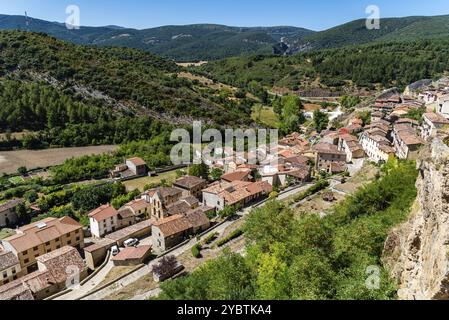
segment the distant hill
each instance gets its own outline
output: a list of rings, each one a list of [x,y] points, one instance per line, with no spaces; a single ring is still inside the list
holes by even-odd
[[[290,38],[289,43],[288,53],[295,53],[306,50],[336,48],[351,45],[358,45],[381,41],[407,41],[449,36],[449,15],[428,17],[422,16],[398,18],[390,18],[380,19],[380,30],[370,30],[366,28],[366,20],[362,19],[350,22],[324,31],[313,33],[297,39]]]
[[[114,26],[96,27],[82,27],[78,30],[68,30],[64,24],[36,19],[17,16],[0,15],[0,30],[20,30],[46,33],[60,39],[78,44],[104,46],[122,46],[145,50],[155,54],[181,61],[214,60],[249,53],[269,54],[273,52],[273,47],[284,38],[291,38],[297,40],[315,32],[307,29],[292,27],[266,27],[244,28],[210,24],[203,24],[180,26],[166,26],[142,30],[131,29]]]

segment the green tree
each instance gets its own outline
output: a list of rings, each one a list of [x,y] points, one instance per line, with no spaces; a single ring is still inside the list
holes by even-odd
[[[314,113],[313,118],[314,116],[314,123],[315,129],[319,132],[320,132],[328,128],[329,124],[329,117],[327,113],[322,112],[319,110],[315,110]]]
[[[198,177],[207,180],[209,179],[209,167],[203,162],[200,164],[196,164],[189,167],[189,175],[192,176]]]
[[[22,176],[23,176],[27,175],[28,171],[26,167],[22,166],[23,167],[19,167],[17,170],[18,173]]]
[[[213,168],[215,169],[212,169],[210,174],[212,179],[212,180],[216,181],[221,179],[221,177],[224,173],[222,169],[218,168]]]
[[[302,107],[302,103],[299,96],[294,95],[290,95],[282,98],[282,104],[281,123],[280,128],[281,132],[285,135],[295,132],[299,131],[300,125],[305,122],[305,118],[303,112],[301,111]]]

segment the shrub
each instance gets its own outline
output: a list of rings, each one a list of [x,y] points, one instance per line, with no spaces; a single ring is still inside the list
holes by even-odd
[[[217,238],[219,234],[218,232],[215,232],[213,233],[204,239],[204,244],[210,244],[217,239]]]
[[[237,229],[225,238],[217,242],[217,246],[220,247],[221,247],[233,240],[239,237],[244,234],[243,230],[239,229]]]
[[[329,182],[324,180],[320,180],[320,181],[306,191],[300,194],[294,198],[294,202],[299,202],[305,199],[310,196],[315,194],[322,190],[327,189],[325,188],[329,187]]]
[[[192,253],[193,257],[197,258],[198,259],[202,257],[201,253],[202,247],[200,244],[196,244],[196,245],[192,247]]]

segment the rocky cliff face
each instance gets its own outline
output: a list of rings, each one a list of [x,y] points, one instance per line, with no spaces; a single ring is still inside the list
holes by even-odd
[[[435,139],[432,144],[423,151],[421,159],[418,163],[420,173],[417,183],[418,197],[409,220],[405,223],[392,231],[385,244],[384,263],[390,271],[400,282],[400,289],[398,293],[400,299],[416,299],[420,300],[439,299],[449,299],[449,148],[440,139]]]

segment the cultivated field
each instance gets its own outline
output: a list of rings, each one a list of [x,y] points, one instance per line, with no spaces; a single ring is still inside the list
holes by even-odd
[[[143,192],[146,185],[157,184],[161,183],[163,181],[161,180],[166,180],[168,184],[172,184],[176,179],[176,171],[169,171],[171,172],[162,173],[156,176],[150,177],[144,177],[126,181],[124,182],[123,183],[128,191],[132,191],[137,189],[142,192]]]
[[[5,173],[10,174],[16,172],[18,168],[24,166],[28,168],[28,169],[43,168],[62,164],[64,161],[73,157],[78,157],[88,155],[93,155],[106,153],[114,151],[119,147],[115,146],[93,146],[91,147],[67,148],[51,149],[34,151],[26,150],[0,152],[0,174]]]
[[[278,115],[274,112],[273,108],[268,107],[264,106],[262,109],[258,110],[254,107],[252,114],[252,119],[272,128],[276,128],[279,127],[279,119]]]

